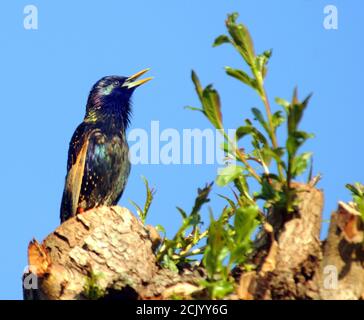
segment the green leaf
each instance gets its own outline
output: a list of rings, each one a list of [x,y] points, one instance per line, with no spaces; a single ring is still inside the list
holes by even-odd
[[[314,135],[312,134],[307,133],[303,131],[293,131],[288,138],[286,144],[287,151],[289,155],[293,158],[297,151],[300,146],[308,139],[314,137]]]
[[[254,127],[250,121],[250,120],[247,119],[245,120],[246,124],[247,125],[239,127],[236,131],[236,139],[237,141],[245,136],[249,134],[250,135],[256,140],[263,144],[264,145],[268,145],[268,142],[264,135],[259,130]]]
[[[250,237],[255,229],[256,225],[255,221],[259,214],[259,208],[256,204],[251,206],[238,208],[236,212],[234,221],[235,239],[235,243],[245,242],[251,239]]]
[[[256,70],[260,73],[262,79],[264,79],[267,73],[267,69],[266,65],[267,65],[270,58],[272,54],[272,50],[268,50],[264,52],[263,53],[255,57],[255,66]]]
[[[216,38],[213,44],[213,47],[216,47],[221,45],[225,43],[230,43],[230,40],[228,36],[224,35],[220,35],[220,36]]]
[[[298,125],[302,117],[303,113],[303,105],[301,104],[293,104],[292,106],[291,104],[290,110],[288,114],[288,130],[289,134],[293,134],[292,133],[297,130]]]
[[[129,200],[129,201],[135,208],[140,219],[142,220],[143,212],[143,211],[137,203],[130,199]]]
[[[260,195],[257,197],[260,199],[266,200],[267,201],[276,199],[276,191],[273,187],[271,183],[269,181],[270,176],[263,176],[262,181],[262,187]]]
[[[234,285],[230,282],[225,280],[222,280],[218,282],[214,285],[213,294],[212,296],[217,299],[221,299],[225,297],[227,294],[232,293],[234,289]]]
[[[287,115],[288,113],[287,121],[288,129],[288,133],[291,134],[295,131],[297,130],[299,122],[301,121],[303,114],[303,113],[307,106],[311,96],[310,94],[302,103],[298,101],[297,93],[297,89],[295,89],[294,92],[291,104],[289,105]]]
[[[358,210],[361,214],[361,217],[364,222],[364,197],[354,196],[353,195],[353,200],[356,205]]]
[[[149,184],[147,179],[143,176],[142,175],[142,179],[144,183],[146,190],[146,198],[144,206],[144,209],[140,209],[142,208],[132,200],[129,199],[129,201],[136,209],[138,215],[144,224],[145,223],[151,204],[153,200],[155,191],[154,190],[149,188]]]
[[[238,20],[239,14],[238,12],[234,12],[228,15],[228,21],[229,19],[231,23],[236,23],[237,18]]]
[[[143,211],[143,221],[145,222],[146,219],[151,205],[154,197],[155,191],[155,190],[150,188],[148,180],[143,176],[142,177],[146,190],[146,199]]]
[[[357,182],[354,185],[350,184],[346,184],[346,188],[354,195],[359,196],[359,197],[364,196],[364,186],[361,184]]]
[[[286,165],[282,158],[283,158],[285,151],[285,149],[280,147],[276,148],[265,147],[262,151],[264,153],[265,157],[271,157],[285,169],[286,167]]]
[[[298,143],[294,136],[289,136],[286,142],[286,148],[289,155],[294,156],[298,148]]]
[[[197,75],[194,70],[192,70],[191,75],[192,80],[195,86],[196,93],[197,93],[200,100],[202,101],[203,91],[201,84]]]
[[[227,295],[233,292],[234,290],[234,285],[230,281],[223,279],[222,280],[212,281],[208,281],[204,280],[200,282],[202,286],[206,287],[211,299],[222,299]]]
[[[310,94],[302,103],[298,99],[297,89],[295,89],[290,103],[282,99],[276,99],[276,102],[283,106],[287,115],[287,129],[288,137],[286,141],[286,148],[288,156],[287,166],[285,168],[287,175],[286,187],[284,191],[283,204],[287,212],[294,212],[296,197],[295,195],[296,191],[290,187],[291,180],[305,171],[308,165],[308,162],[311,155],[310,153],[304,153],[296,157],[298,150],[308,138],[314,137],[314,136],[303,131],[298,130],[298,126],[302,118],[304,110],[307,106],[311,96]]]
[[[223,129],[222,120],[221,107],[219,95],[215,89],[213,89],[212,85],[208,85],[203,91],[203,109],[205,114],[210,121],[213,126],[217,129]]]
[[[186,106],[183,108],[194,111],[199,111],[203,113],[203,109],[201,108],[190,106]]]
[[[233,159],[236,159],[236,155],[234,153],[234,149],[231,144],[227,141],[225,141],[220,144],[220,148],[225,152],[227,157],[229,157]]]
[[[84,285],[82,294],[88,299],[91,300],[97,300],[105,296],[105,289],[100,285],[101,281],[100,280],[104,277],[103,273],[96,273],[91,269],[89,276],[86,277],[85,285]]]
[[[222,129],[223,127],[222,123],[222,119],[220,99],[218,92],[211,86],[213,85],[209,85],[204,89],[203,89],[196,73],[193,70],[191,77],[193,82],[195,86],[195,89],[197,93],[202,105],[202,109],[191,107],[188,108],[195,110],[202,111],[216,129]]]
[[[287,114],[288,114],[289,110],[290,104],[289,102],[281,98],[277,98],[279,97],[275,98],[275,101],[276,103],[284,108]]]
[[[346,184],[345,187],[354,195],[358,195],[357,191],[358,192],[355,186],[351,184]]]
[[[256,80],[252,78],[246,73],[242,70],[236,69],[234,69],[230,67],[225,67],[225,70],[228,75],[237,79],[247,85],[256,90],[258,90],[258,85]]]
[[[155,229],[159,232],[163,233],[165,237],[166,234],[166,231],[164,227],[162,225],[158,224],[155,226]]]
[[[254,113],[255,118],[262,126],[268,134],[269,136],[270,134],[270,132],[268,124],[265,120],[263,115],[260,110],[256,108],[251,108],[253,115]]]
[[[216,184],[221,187],[226,185],[235,179],[240,175],[242,174],[243,170],[243,168],[239,166],[233,165],[231,165],[226,167],[220,171],[218,176],[216,179]]]
[[[306,141],[306,140],[314,137],[314,134],[308,133],[304,131],[297,131],[294,133],[294,137],[299,141],[303,141],[302,142]]]
[[[226,200],[230,206],[233,210],[236,210],[236,206],[234,201],[228,197],[224,195],[220,194],[218,194],[218,196]]]
[[[187,217],[187,215],[185,211],[179,207],[177,207],[177,209],[181,215],[183,219],[186,219]]]
[[[300,175],[307,169],[309,161],[312,155],[312,152],[306,152],[304,153],[303,153],[293,159],[292,166],[291,171],[292,169],[292,177],[296,177]]]
[[[207,243],[203,258],[203,263],[206,268],[207,273],[209,278],[212,279],[216,272],[221,272],[223,266],[223,261],[227,256],[229,252],[224,240],[225,236],[224,224],[223,224],[222,220],[215,221],[211,213],[209,218],[211,219],[209,229]]]
[[[166,239],[160,247],[157,253],[157,260],[163,264],[161,265],[168,265],[170,269],[175,270],[178,264],[187,261],[187,257],[193,255],[193,250],[198,243],[202,238],[199,226],[202,222],[200,212],[202,205],[210,201],[208,197],[212,187],[212,182],[203,188],[198,190],[198,194],[191,212],[188,216],[182,208],[177,208],[183,219],[182,224],[177,231],[172,240]],[[180,253],[181,251],[185,251],[181,257]],[[192,231],[188,231],[192,229]]]
[[[302,104],[304,105],[304,108],[306,108],[308,104],[311,99],[313,94],[311,93],[303,100]]]
[[[274,153],[269,146],[264,146],[260,148],[254,150],[253,153],[256,157],[262,161],[263,161],[266,166],[269,166],[274,155],[275,155]]]
[[[163,260],[162,262],[164,267],[165,267],[173,271],[178,272],[178,269],[175,262],[171,259],[169,255],[165,255],[163,256]]]
[[[195,200],[195,202],[191,212],[191,215],[199,212],[204,204],[209,202],[210,200],[208,197],[211,191],[213,184],[214,183],[208,183],[210,184],[206,184],[204,188],[198,188],[198,194]]]
[[[354,185],[350,184],[346,184],[346,188],[351,191],[353,198],[354,203],[355,203],[358,210],[361,214],[361,217],[364,222],[364,185],[363,185],[360,183],[356,182]]]
[[[254,131],[253,130],[252,126],[248,125],[246,126],[242,126],[237,129],[235,133],[236,135],[236,139],[237,141],[244,137],[245,136],[250,134]]]
[[[255,56],[253,42],[251,38],[250,34],[247,28],[242,24],[236,24],[236,20],[238,17],[238,13],[233,13],[228,16],[226,23],[227,28],[230,35],[231,36],[235,46],[244,59],[247,64],[252,67],[254,64],[254,60]]]
[[[242,206],[246,204],[244,203],[250,203],[252,200],[250,196],[249,186],[247,182],[246,177],[244,174],[240,174],[237,179],[234,180],[234,186],[236,187],[240,194],[240,198],[233,190],[233,193],[239,205]]]
[[[257,218],[259,214],[259,207],[256,205],[250,205],[252,206],[241,207],[237,209],[235,214],[234,221],[234,229],[235,233],[233,238],[230,261],[231,263],[236,264],[244,263],[247,259],[248,255],[252,250],[252,244],[251,237],[256,228],[259,224]]]
[[[276,111],[272,116],[272,123],[275,131],[285,120],[285,117],[283,115],[281,111]]]

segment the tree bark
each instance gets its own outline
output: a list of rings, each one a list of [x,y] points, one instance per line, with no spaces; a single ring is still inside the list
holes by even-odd
[[[23,276],[23,286],[24,300],[51,299],[169,299],[175,297],[190,298],[201,297],[203,291],[199,284],[205,274],[202,267],[187,267],[178,273],[158,266],[155,256],[154,250],[160,240],[154,227],[144,225],[127,208],[113,207],[103,207],[87,211],[63,223],[40,244],[35,239],[30,243],[28,251],[29,269]],[[320,229],[322,221],[323,192],[309,185],[294,184],[298,195],[298,210],[283,221],[279,213],[272,212],[256,244],[256,249],[251,261],[258,267],[253,271],[245,272],[237,267],[233,272],[237,285],[236,293],[228,297],[232,299],[362,299],[364,292],[364,275],[363,224],[359,214],[351,205],[340,202],[337,211],[332,214],[328,236],[325,241],[320,241]]]
[[[23,277],[23,287],[24,299],[36,300],[51,299],[85,299],[102,297],[106,299],[120,298],[129,299],[143,298],[145,299],[165,297],[173,293],[173,287],[177,285],[176,291],[181,290],[181,286],[189,286],[187,290],[197,289],[198,274],[187,270],[181,274],[158,268],[153,250],[153,229],[145,227],[128,209],[117,207],[103,207],[88,211],[66,221],[52,233],[40,245],[35,239],[30,243],[28,248],[29,270]],[[90,295],[90,291],[95,293]]]

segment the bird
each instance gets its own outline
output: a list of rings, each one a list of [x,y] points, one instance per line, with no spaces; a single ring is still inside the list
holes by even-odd
[[[128,157],[129,149],[126,137],[126,130],[129,126],[132,108],[131,101],[134,90],[153,78],[138,79],[150,69],[145,69],[129,77],[117,76],[105,76],[94,84],[89,94],[86,106],[86,111],[83,121],[75,130],[69,144],[66,176],[60,211],[61,223],[90,209],[102,206],[111,206],[117,204],[122,195],[130,173],[131,165]]]

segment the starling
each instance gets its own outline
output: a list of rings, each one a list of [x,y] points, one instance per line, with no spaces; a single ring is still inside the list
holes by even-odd
[[[153,78],[136,80],[149,70],[145,69],[129,77],[107,76],[99,80],[91,89],[86,106],[86,114],[82,123],[78,126],[73,135],[69,145],[67,168],[67,172],[60,213],[61,223],[77,214],[98,206],[104,205],[108,206],[117,204],[124,190],[130,171],[130,163],[128,157],[128,147],[125,131],[129,125],[131,110],[131,97],[135,89]]]

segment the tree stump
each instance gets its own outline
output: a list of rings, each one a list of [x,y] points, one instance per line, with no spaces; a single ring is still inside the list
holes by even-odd
[[[188,299],[208,297],[200,284],[206,275],[202,266],[185,266],[177,272],[161,268],[157,263],[154,251],[160,240],[154,227],[146,226],[127,209],[115,206],[92,209],[67,220],[46,238],[41,244],[34,240],[28,246],[29,270],[23,276],[23,287],[24,299],[32,300],[55,299],[169,299],[175,297]],[[364,228],[360,215],[351,204],[340,202],[337,211],[332,214],[328,238],[324,241],[320,241],[320,229],[322,221],[323,192],[309,185],[293,184],[297,191],[299,205],[296,212],[277,223],[270,217],[264,227],[261,243],[257,242],[252,261],[256,266],[255,270],[247,272],[237,266],[233,275],[236,280],[236,292],[226,298],[230,299],[364,299],[364,252],[363,248]]]
[[[150,229],[144,226],[127,208],[115,207],[102,207],[87,211],[68,220],[61,225],[40,244],[35,239],[30,243],[28,251],[29,265],[29,272],[23,275],[23,285],[24,299],[63,299],[118,298],[131,299],[156,297],[162,295],[167,288],[172,288],[176,284],[180,284],[189,281],[192,287],[196,281],[196,277],[193,273],[180,275],[170,271],[160,269],[157,265],[153,249],[153,240]],[[174,290],[169,289],[172,295]]]

